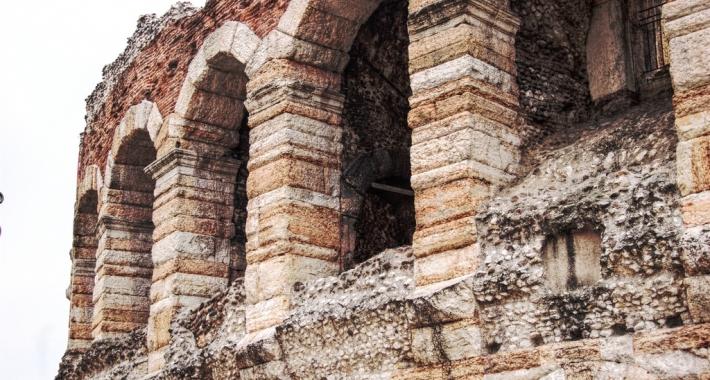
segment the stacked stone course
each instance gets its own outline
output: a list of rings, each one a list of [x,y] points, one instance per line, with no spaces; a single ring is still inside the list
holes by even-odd
[[[163,17],[145,16],[120,60],[105,69],[105,80],[87,101],[87,128],[82,137],[73,247],[68,348],[58,379],[710,379],[710,141],[709,91],[710,4],[701,0],[674,0],[662,5],[661,54],[671,63],[653,78],[641,76],[632,14],[639,2],[604,1],[410,0],[210,0],[202,10],[181,3]]]

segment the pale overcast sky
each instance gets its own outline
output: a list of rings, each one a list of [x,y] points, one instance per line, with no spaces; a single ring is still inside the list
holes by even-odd
[[[140,15],[152,13],[163,14],[174,0],[0,0],[0,190],[6,199],[0,206],[0,340],[0,380],[54,379],[67,342],[69,303],[65,296],[70,277],[70,257],[79,137],[84,128],[85,100],[100,80],[103,66],[111,62],[123,51]],[[192,4],[203,7],[205,0],[195,0]]]

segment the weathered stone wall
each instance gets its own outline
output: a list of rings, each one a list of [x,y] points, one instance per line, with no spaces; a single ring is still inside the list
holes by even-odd
[[[389,0],[382,3],[366,23],[362,25],[350,51],[350,61],[343,74],[343,92],[345,99],[343,114],[343,146],[342,169],[347,169],[361,154],[381,149],[403,152],[401,159],[409,161],[409,149],[411,145],[411,131],[406,123],[409,110],[408,97],[412,95],[409,83],[408,63],[407,0]],[[387,197],[384,193],[368,190],[364,196],[359,216],[355,225],[356,238],[353,259],[355,263],[360,263],[383,250],[411,243],[411,230],[414,226],[414,205],[412,197]],[[402,178],[398,185],[409,189],[409,178]]]
[[[82,165],[91,164],[78,188],[108,195],[97,202],[120,216],[152,216],[156,231],[141,242],[120,232],[120,247],[149,246],[152,263],[139,271],[117,266],[116,294],[150,290],[149,325],[94,341],[72,342],[60,369],[58,379],[547,379],[710,379],[710,281],[708,130],[707,104],[710,64],[701,47],[708,46],[708,3],[701,0],[676,0],[664,6],[675,97],[657,97],[609,118],[592,112],[585,55],[591,13],[589,1],[523,2],[490,0],[372,0],[216,1],[199,10],[178,7],[165,18],[148,20],[120,60],[107,71],[107,83],[94,94],[82,147]],[[134,167],[124,184],[141,186],[141,192],[112,193],[113,170],[102,185],[98,165],[107,154],[97,143],[119,148],[108,161],[146,151],[156,160],[144,171]],[[72,332],[85,332],[88,304],[74,305],[88,293],[84,286],[72,287]],[[93,244],[80,257],[73,253],[75,285],[90,284],[86,269]],[[141,143],[130,145],[125,122],[113,133],[116,120],[134,120]],[[399,188],[400,195],[370,188],[376,181]],[[76,231],[79,240],[93,243],[89,225]],[[138,287],[124,279],[138,273],[144,278]],[[416,210],[406,195],[410,183],[415,191]],[[418,230],[408,246],[414,213]],[[351,263],[337,263],[347,247]]]
[[[674,151],[677,140],[673,126],[674,117],[669,99],[631,110],[618,119],[586,123],[561,134],[573,144],[549,141],[534,156],[541,164],[530,168],[530,174],[515,186],[501,193],[481,210],[477,218],[484,256],[475,280],[475,293],[481,309],[481,319],[487,345],[504,351],[563,341],[649,331],[691,323],[683,286],[683,270],[680,256],[683,227],[680,223],[679,195],[675,179]],[[551,285],[551,277],[557,273],[545,273],[544,246],[552,237],[591,227],[601,235],[601,281],[592,286],[558,292]]]
[[[79,162],[79,174],[88,165],[97,164],[103,171],[114,130],[129,107],[146,100],[155,102],[163,116],[173,111],[190,63],[205,38],[225,22],[230,20],[243,21],[261,38],[274,28],[288,5],[289,0],[259,0],[255,1],[209,0],[203,8],[198,10],[184,4],[176,6],[162,18],[147,16],[139,20],[139,26],[124,54],[104,71],[104,80],[87,100],[87,126],[83,139]]]
[[[511,10],[520,17],[521,23],[515,42],[517,58],[516,62],[518,71],[517,80],[520,92],[520,101],[521,113],[527,122],[520,134],[524,145],[536,142],[564,125],[582,121],[589,117],[591,109],[591,101],[587,68],[586,42],[591,18],[591,0],[574,0],[556,1],[540,0],[528,1],[511,0]]]

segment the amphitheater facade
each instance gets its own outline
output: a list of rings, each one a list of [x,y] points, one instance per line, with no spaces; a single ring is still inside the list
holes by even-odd
[[[710,379],[710,0],[209,0],[203,9],[179,2],[163,16],[142,16],[122,56],[104,68],[103,80],[87,100],[86,127],[81,139],[73,239],[68,347],[56,379],[402,379],[550,380],[603,379]]]

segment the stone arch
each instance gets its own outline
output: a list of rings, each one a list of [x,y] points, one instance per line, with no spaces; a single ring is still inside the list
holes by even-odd
[[[145,170],[156,182],[153,219],[155,230],[153,235],[152,262],[154,269],[151,310],[148,330],[149,372],[161,369],[164,363],[163,351],[170,339],[170,320],[180,308],[195,306],[227,287],[230,278],[240,277],[244,270],[246,207],[244,203],[247,171],[240,163],[249,159],[249,129],[241,127],[246,117],[244,106],[247,78],[245,68],[261,41],[246,24],[229,21],[209,35],[191,62],[173,113],[167,116],[156,135],[154,143],[158,158]]]
[[[409,185],[411,173],[409,152],[383,149],[362,154],[345,169],[341,181],[341,205],[342,209],[341,232],[342,267],[346,270],[387,248],[392,248],[404,245],[410,245],[414,227],[413,213],[414,209],[414,194]],[[392,216],[385,212],[378,217],[401,216],[405,213],[403,220],[397,220],[403,224],[395,227],[395,231],[382,231],[384,235],[382,241],[369,242],[373,240],[371,230],[360,230],[363,224],[378,225],[369,219],[364,221],[360,219],[363,209],[373,208],[372,201],[386,203],[387,207],[379,212],[393,209]],[[360,246],[364,243],[374,244],[375,249]],[[410,214],[413,219],[406,218]]]
[[[153,271],[150,257],[153,227],[152,220],[153,192],[156,184],[144,171],[145,167],[155,160],[156,154],[151,138],[163,120],[154,103],[144,101],[129,109],[115,132],[105,171],[105,183],[99,195],[98,238],[98,247],[96,259],[96,282],[93,299],[94,304],[93,335],[96,340],[127,334],[135,328],[145,326],[148,320],[150,284]]]
[[[101,172],[98,166],[92,165],[85,168],[84,172],[78,183],[73,230],[73,241],[71,253],[72,267],[70,286],[67,290],[67,297],[70,302],[69,335],[68,351],[83,352],[91,343],[93,339],[92,335],[93,303],[92,297],[94,286],[96,255],[98,244],[96,233],[98,218],[98,193],[102,186]]]
[[[380,4],[380,0],[351,1],[299,0],[291,2],[276,28],[265,37],[245,69],[250,79],[245,104],[248,110],[252,142],[248,167],[250,172],[247,189],[249,198],[247,230],[247,268],[244,282],[251,288],[247,293],[247,328],[251,333],[279,324],[288,312],[293,283],[332,275],[340,271],[341,174],[343,169],[342,118],[346,98],[341,90],[343,73],[350,60],[349,53],[361,27]]]

